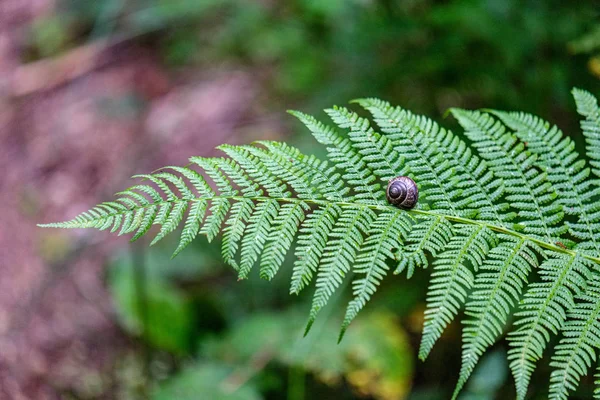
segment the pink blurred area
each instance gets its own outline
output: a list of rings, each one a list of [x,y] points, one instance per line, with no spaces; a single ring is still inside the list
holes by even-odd
[[[148,49],[129,43],[92,42],[56,56],[30,62],[23,61],[24,29],[33,20],[54,10],[53,0],[0,0],[0,226],[0,399],[56,399],[60,393],[79,392],[95,394],[94,380],[113,367],[129,340],[117,327],[103,280],[106,258],[118,246],[127,245],[127,240],[113,240],[106,234],[90,235],[86,232],[44,230],[36,227],[36,223],[68,219],[126,186],[128,176],[171,164],[185,164],[191,155],[211,155],[219,143],[239,143],[261,138],[275,138],[273,132],[281,131],[278,119],[262,115],[255,106],[260,102],[260,84],[249,71],[222,68],[210,71],[167,71]]]

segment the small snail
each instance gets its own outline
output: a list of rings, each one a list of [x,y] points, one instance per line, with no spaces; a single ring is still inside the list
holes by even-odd
[[[416,183],[410,178],[406,176],[400,176],[390,180],[386,191],[386,195],[388,202],[399,207],[406,209],[414,208],[418,200],[418,189]]]

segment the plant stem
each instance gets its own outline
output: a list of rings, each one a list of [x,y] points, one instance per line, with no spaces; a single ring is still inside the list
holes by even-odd
[[[453,222],[486,227],[493,231],[513,236],[534,243],[540,247],[560,253],[568,254],[572,257],[576,256],[579,252],[561,247],[556,244],[547,242],[536,237],[523,234],[511,229],[490,222],[477,220],[419,209],[403,210],[411,214],[441,217]],[[336,200],[318,199],[306,199],[286,197],[276,198],[277,197],[257,196],[248,197],[242,196],[225,196],[218,195],[210,197],[203,197],[207,200],[218,199],[224,199],[238,201],[243,199],[257,201],[275,200],[279,202],[296,203],[303,202],[309,204],[321,205],[334,204],[342,207],[346,206],[357,207],[367,207],[373,210],[383,211],[397,208],[386,203],[346,202]],[[101,216],[96,219],[104,219],[114,216],[126,214],[141,209],[166,203],[171,203],[186,202],[199,199],[197,198],[180,198],[173,200],[166,200],[163,202],[157,202]],[[72,228],[85,226],[69,226],[70,221],[65,223],[41,224],[37,226],[44,227]],[[600,257],[596,257],[588,254],[581,254],[581,257],[600,265]]]

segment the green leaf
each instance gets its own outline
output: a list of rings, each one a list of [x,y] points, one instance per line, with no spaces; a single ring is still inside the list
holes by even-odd
[[[143,297],[137,292],[136,275],[133,270],[133,266],[128,263],[115,264],[109,275],[109,287],[120,321],[127,330],[133,334],[140,336],[151,345],[180,355],[189,354],[195,323],[195,314],[191,303],[182,292],[161,279],[148,279],[145,284]]]
[[[563,339],[552,354],[551,396],[564,399],[595,359],[597,350],[596,304],[600,303],[600,292],[594,288],[600,272],[600,179],[600,145],[600,111],[596,98],[583,90],[573,89],[577,109],[584,119],[581,124],[586,143],[586,158],[577,153],[573,141],[558,128],[537,117],[517,112],[450,110],[464,130],[467,141],[427,118],[375,98],[355,101],[372,115],[372,122],[341,106],[325,110],[333,122],[333,128],[301,112],[292,112],[327,151],[326,161],[282,143],[263,141],[247,146],[220,145],[226,157],[192,157],[187,167],[167,167],[152,174],[139,176],[143,181],[118,194],[115,201],[102,203],[68,221],[41,226],[63,228],[92,228],[133,235],[132,241],[146,235],[153,225],[161,226],[152,245],[184,225],[174,256],[188,246],[200,232],[211,241],[222,233],[222,258],[237,270],[239,278],[244,280],[258,262],[260,277],[271,280],[291,253],[295,257],[289,292],[297,294],[314,281],[315,286],[306,333],[344,281],[352,281],[352,292],[339,336],[340,340],[396,262],[395,274],[406,271],[408,278],[433,263],[419,357],[425,359],[447,326],[464,310],[462,361],[454,398],[458,396],[482,355],[509,329],[508,358],[520,400],[526,396],[532,372],[553,337],[562,333]],[[386,190],[389,179],[404,174],[415,180],[420,194],[417,206],[407,211],[387,203]],[[156,300],[167,305],[174,297]],[[514,316],[515,325],[506,328]]]

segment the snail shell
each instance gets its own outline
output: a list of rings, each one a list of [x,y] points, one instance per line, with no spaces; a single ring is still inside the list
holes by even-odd
[[[418,189],[416,183],[410,178],[406,176],[399,176],[389,181],[386,192],[386,196],[389,203],[405,209],[411,209],[417,204],[418,198]]]

